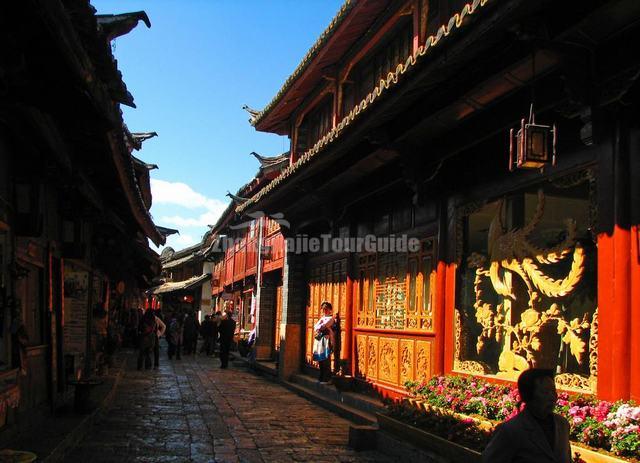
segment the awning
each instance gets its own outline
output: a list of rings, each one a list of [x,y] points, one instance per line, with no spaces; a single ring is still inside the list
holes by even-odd
[[[164,294],[172,292],[191,289],[200,286],[204,284],[204,282],[210,280],[211,274],[207,273],[199,276],[195,276],[189,279],[181,281],[175,282],[168,282],[156,287],[151,289],[150,292],[152,294]]]

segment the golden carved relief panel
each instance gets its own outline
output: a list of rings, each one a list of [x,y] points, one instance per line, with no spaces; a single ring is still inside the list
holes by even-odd
[[[421,380],[428,379],[432,376],[431,368],[432,364],[431,349],[431,342],[427,341],[416,341],[416,370],[415,374],[417,380]]]
[[[543,184],[540,188],[523,190],[466,211],[459,210],[458,228],[459,284],[456,314],[454,370],[475,373],[491,374],[515,380],[521,371],[531,367],[551,368],[559,372],[556,379],[560,387],[594,392],[597,380],[597,251],[593,228],[593,206],[595,202],[595,180],[590,170]]]
[[[370,336],[367,339],[367,377],[371,379],[377,379],[378,375],[378,337]]]
[[[404,382],[411,380],[428,379],[433,375],[432,357],[433,351],[432,340],[415,339],[386,336],[381,336],[358,334],[355,339],[357,375],[373,382],[387,383],[402,389]]]
[[[406,381],[411,381],[415,379],[414,370],[414,350],[415,342],[412,340],[400,340],[400,350],[399,354],[400,358],[400,379],[399,383],[402,385]]]
[[[367,373],[367,335],[358,335],[356,338],[356,354],[357,372],[358,376],[365,377]]]
[[[381,380],[396,384],[398,383],[399,359],[399,355],[398,351],[399,345],[399,339],[395,338],[380,337],[379,340],[379,347],[378,378]]]

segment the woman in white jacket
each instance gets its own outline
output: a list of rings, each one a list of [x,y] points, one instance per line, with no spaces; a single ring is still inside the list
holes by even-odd
[[[314,326],[315,339],[314,340],[313,359],[319,363],[320,372],[319,383],[328,383],[331,378],[331,355],[335,341],[334,336],[334,322],[332,306],[330,302],[325,301],[321,303],[321,309],[323,316],[318,320]]]

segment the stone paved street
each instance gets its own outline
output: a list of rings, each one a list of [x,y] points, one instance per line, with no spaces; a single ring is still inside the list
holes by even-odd
[[[218,368],[219,360],[205,357],[187,357],[170,363],[163,354],[160,369],[139,372],[129,366],[120,384],[112,405],[105,418],[93,428],[66,461],[109,462],[357,462],[387,462],[391,460],[377,452],[355,452],[347,447],[349,422],[298,396],[280,386],[233,365],[226,371]]]

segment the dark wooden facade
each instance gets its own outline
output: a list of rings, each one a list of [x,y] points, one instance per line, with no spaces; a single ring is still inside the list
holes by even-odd
[[[95,374],[96,350],[94,314],[106,313],[109,320],[120,319],[122,310],[142,301],[140,292],[159,270],[158,255],[148,248],[147,238],[161,245],[165,237],[157,230],[149,215],[150,195],[148,172],[141,170],[130,153],[141,146],[123,124],[119,103],[134,105],[112,57],[109,39],[119,34],[117,21],[105,27],[88,2],[56,1],[46,2],[4,2],[0,8],[0,363],[1,400],[0,427],[17,422],[27,424],[32,413],[55,409],[69,396],[68,380]],[[19,403],[6,408],[7,391],[15,389],[20,397]]]
[[[374,236],[403,235],[420,240],[419,249],[406,252],[305,253],[285,256],[281,336],[288,341],[279,361],[284,377],[310,362],[311,327],[322,299],[331,300],[343,320],[342,358],[350,373],[389,393],[401,393],[403,381],[445,373],[469,374],[512,381],[523,368],[534,365],[556,368],[559,387],[613,399],[640,398],[640,382],[637,337],[640,321],[636,308],[640,295],[639,224],[638,155],[638,61],[631,49],[640,36],[638,4],[631,1],[562,2],[491,1],[457,2],[419,0],[404,2],[371,1],[347,2],[272,102],[252,120],[257,129],[291,136],[291,166],[235,210],[241,214],[282,212],[291,225],[288,235]],[[509,171],[509,130],[528,117],[532,103],[538,123],[558,125],[557,164],[543,169]],[[327,128],[325,113],[330,106],[332,124]]]
[[[249,196],[263,188],[289,164],[289,153],[270,158],[262,157],[253,153],[261,163],[261,167],[253,180],[239,190],[237,195],[232,195],[232,201],[203,243],[203,254],[210,263],[211,272],[211,289],[213,310],[224,311],[229,305],[233,307],[239,332],[243,336],[253,329],[258,330],[257,356],[263,359],[272,359],[279,349],[279,326],[278,311],[281,307],[282,293],[282,270],[285,253],[285,241],[281,224],[288,225],[279,221],[277,214],[273,217],[255,214],[244,219],[235,213],[236,206]]]

